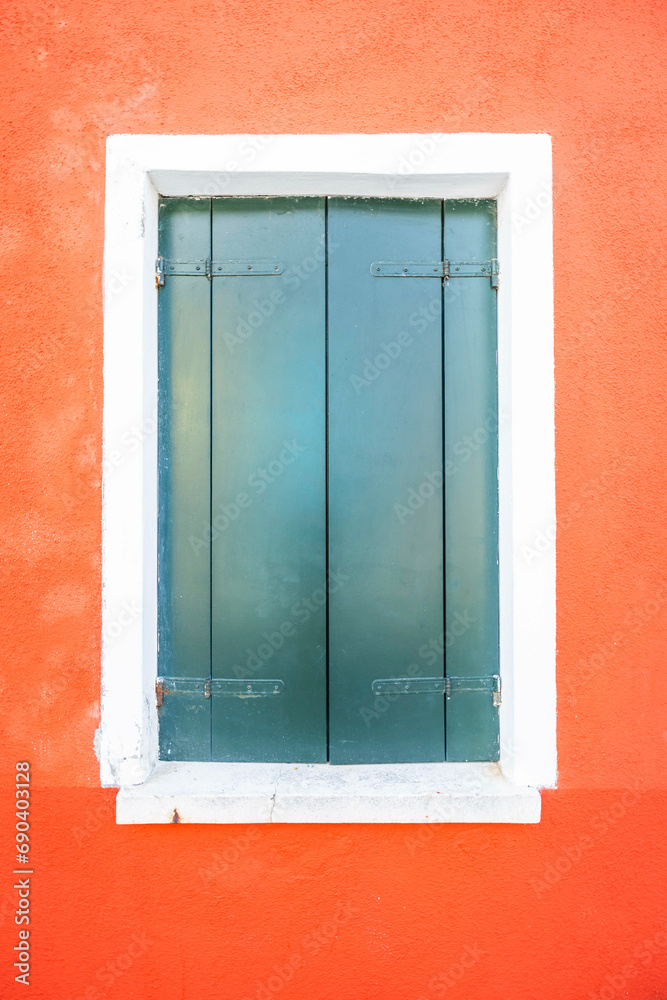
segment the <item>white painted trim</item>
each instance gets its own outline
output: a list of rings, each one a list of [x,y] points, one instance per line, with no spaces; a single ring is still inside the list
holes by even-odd
[[[555,603],[555,487],[551,142],[547,135],[435,134],[431,135],[171,136],[116,135],[108,138],[107,163],[105,263],[102,719],[99,737],[102,785],[143,784],[157,765],[157,716],[154,693],[156,670],[156,583],[157,455],[155,424],[157,385],[157,313],[153,274],[157,247],[157,205],[159,195],[361,194],[370,196],[497,197],[501,280],[498,296],[499,338],[499,403],[502,415],[499,447],[501,672],[503,679],[500,768],[514,786],[553,787],[556,781]],[[165,782],[191,766],[176,764],[157,771]]]
[[[117,797],[117,822],[121,824],[144,823],[306,823],[429,823],[456,822],[539,823],[541,802],[537,789],[508,783],[496,764],[437,763],[384,765],[270,764],[179,764],[160,762],[145,784],[122,787]]]

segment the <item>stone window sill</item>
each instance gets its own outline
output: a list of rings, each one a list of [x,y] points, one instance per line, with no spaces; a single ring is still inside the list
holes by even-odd
[[[200,823],[438,823],[443,822],[536,823],[540,820],[541,798],[535,787],[510,784],[495,763],[438,763],[365,765],[216,763],[182,763],[160,762],[143,784],[122,786],[117,797],[116,818],[117,824]]]

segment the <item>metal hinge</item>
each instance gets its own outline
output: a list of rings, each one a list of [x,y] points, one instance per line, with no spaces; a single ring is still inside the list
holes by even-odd
[[[493,705],[497,707],[501,704],[501,680],[499,675],[486,675],[474,677],[455,677],[451,676],[427,678],[404,677],[380,679],[372,681],[372,690],[375,695],[381,695],[394,694],[398,695],[425,694],[445,694],[448,699],[457,694],[472,692],[482,692],[486,691],[493,694]]]
[[[200,696],[206,698],[218,696],[246,698],[271,697],[282,695],[285,689],[285,683],[279,679],[214,679],[196,678],[158,677],[156,683],[156,692],[158,708],[162,705],[165,696],[178,695],[186,695],[192,697]]]
[[[170,259],[158,257],[156,261],[156,287],[164,286],[165,276],[196,276],[209,278],[231,276],[274,276],[282,274],[285,268],[284,263],[277,259],[223,260],[213,260],[209,258],[189,261]]]
[[[448,260],[440,261],[376,261],[371,264],[371,274],[376,277],[436,277],[446,279],[464,277],[489,277],[493,288],[498,288],[499,264],[498,260],[494,259],[480,262],[452,261]]]

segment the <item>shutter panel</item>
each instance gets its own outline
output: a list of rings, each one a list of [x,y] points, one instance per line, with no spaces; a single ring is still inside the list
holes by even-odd
[[[210,674],[210,553],[207,533],[210,520],[210,283],[199,277],[182,275],[167,277],[159,295],[159,430],[158,601],[159,671],[162,676],[185,678],[208,678]],[[165,698],[159,710],[160,755],[162,759],[210,760],[210,701],[197,695],[180,694]],[[170,259],[203,260],[211,254],[210,200],[162,199],[159,208],[159,243],[161,255]]]
[[[445,398],[446,620],[446,674],[456,677],[475,677],[499,673],[498,602],[497,363],[496,295],[487,277],[450,279],[445,292]],[[447,759],[452,761],[495,760],[499,757],[498,710],[489,691],[461,691],[446,701]],[[496,256],[496,207],[493,201],[446,201],[445,206],[445,253],[454,268],[456,261],[488,261]]]
[[[414,675],[443,677],[443,512],[441,472],[443,460],[442,413],[442,280],[427,278],[374,278],[369,268],[375,260],[438,261],[442,259],[442,203],[438,201],[341,199],[329,200],[329,561],[331,573],[340,574],[341,586],[331,591],[329,608],[330,758],[333,764],[444,760],[444,695],[435,693],[376,697],[371,688],[373,680]]]
[[[213,696],[212,760],[317,762],[327,760],[326,710],[325,279],[325,199],[222,198],[213,200],[213,261],[247,261],[247,276],[214,276],[212,282],[212,672],[214,688],[216,679],[248,682],[274,680],[284,684],[284,693],[255,697]],[[250,276],[253,259],[279,259],[286,269],[278,275]]]
[[[159,299],[159,669],[162,676],[185,679],[160,707],[160,756],[171,760],[324,761],[328,757],[334,764],[499,758],[498,713],[489,690],[468,690],[465,680],[498,674],[498,547],[496,297],[488,277],[456,278],[456,261],[487,261],[495,256],[495,202],[336,198],[282,198],[234,199],[164,199],[160,205],[160,254],[168,260],[202,262],[202,273],[167,274]],[[439,277],[373,277],[372,261],[436,261],[450,260],[453,278],[444,286]],[[390,678],[443,678],[445,662],[453,693],[377,694],[371,684]],[[213,698],[194,692],[186,679],[210,679]],[[213,258],[213,281],[206,280],[206,258]]]

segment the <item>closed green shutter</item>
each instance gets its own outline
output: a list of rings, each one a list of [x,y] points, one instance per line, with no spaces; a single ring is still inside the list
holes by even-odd
[[[161,205],[160,250],[165,283],[160,293],[160,548],[159,664],[161,676],[160,740],[161,758],[350,763],[498,759],[498,712],[493,689],[498,669],[497,470],[497,399],[495,293],[485,264],[495,257],[495,203],[400,199],[227,198],[210,200],[166,199]],[[451,280],[442,281],[445,260],[450,260]]]
[[[373,680],[406,676],[422,645],[443,633],[443,499],[440,487],[417,512],[408,507],[410,495],[442,468],[442,282],[436,278],[375,278],[369,265],[376,260],[440,260],[442,251],[442,207],[439,201],[331,199],[329,209],[329,515],[330,563],[349,579],[330,599],[330,759],[336,763],[444,760],[444,699],[442,693],[399,696],[388,702],[372,693]],[[441,651],[429,672],[444,676],[444,658]],[[417,332],[420,319],[424,319],[425,330]]]
[[[159,674],[183,679],[181,695],[165,698],[160,711],[160,754],[163,759],[210,760],[211,747],[211,720],[210,701],[201,697],[186,681],[210,677],[210,547],[207,542],[210,522],[210,284],[196,276],[182,275],[166,281],[159,295],[158,444],[159,486],[158,541],[158,652]],[[209,200],[171,199],[159,203],[159,252],[169,259],[202,260],[210,256],[211,230]]]
[[[498,577],[498,488],[497,465],[498,443],[496,294],[485,277],[450,279],[445,292],[445,565],[446,613],[445,650],[447,675],[466,678],[499,674]],[[496,760],[499,756],[498,708],[488,690],[462,690],[446,700],[447,760]],[[494,201],[446,201],[445,206],[444,252],[451,261],[486,261],[496,257],[496,206]]]
[[[284,691],[247,697],[213,695],[213,760],[327,761],[326,726],[325,260],[325,199],[221,199],[213,202],[213,260],[246,259],[246,275],[213,278],[212,469],[212,666],[214,679],[275,680],[284,684]],[[281,274],[252,276],[253,259],[276,259],[285,269]]]

